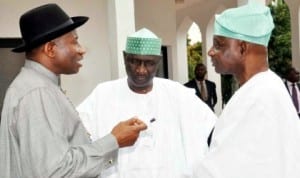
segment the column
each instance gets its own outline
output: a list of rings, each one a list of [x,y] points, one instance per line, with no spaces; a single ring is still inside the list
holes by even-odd
[[[300,3],[299,1],[291,0],[286,0],[286,2],[288,6],[290,11],[291,21],[291,34],[292,52],[292,60],[293,66],[295,66],[299,71],[300,67],[300,27]]]
[[[260,2],[264,4],[268,4],[265,2],[269,0],[237,0],[238,7],[239,6],[244,5],[248,3],[249,2],[253,1]]]
[[[122,77],[126,75],[123,59],[123,50],[125,49],[127,36],[135,31],[135,23],[134,4],[134,0],[107,0],[107,10],[108,26],[109,44],[111,64],[111,78],[114,79]]]

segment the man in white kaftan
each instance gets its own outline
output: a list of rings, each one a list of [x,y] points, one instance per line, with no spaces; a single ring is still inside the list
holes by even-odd
[[[209,51],[215,70],[220,73],[233,74],[239,82],[240,87],[228,102],[215,126],[210,149],[205,157],[198,166],[197,177],[206,178],[300,178],[300,123],[295,109],[284,85],[282,81],[275,73],[268,69],[267,54],[267,45],[274,25],[269,9],[261,4],[249,3],[248,5],[224,11],[220,16],[216,16],[214,39],[213,47]]]
[[[127,42],[127,48],[124,54],[126,69],[128,76],[120,79],[99,84],[94,90],[77,108],[86,127],[90,132],[94,141],[106,133],[116,123],[120,121],[119,118],[137,116],[148,125],[148,129],[140,133],[138,140],[133,146],[119,150],[118,164],[107,171],[102,172],[102,177],[117,178],[192,178],[194,164],[203,158],[204,153],[207,151],[207,139],[215,123],[215,116],[208,106],[204,103],[194,94],[194,90],[185,87],[180,83],[169,80],[154,77],[157,69],[156,59],[160,59],[160,43],[156,44],[157,52],[147,52],[145,48],[136,53],[130,49],[130,40],[128,37]],[[146,29],[142,29],[139,33],[153,33]]]
[[[201,175],[198,177],[211,178],[237,178],[241,177],[246,178],[272,178],[295,178],[300,177],[300,156],[299,152],[300,146],[300,123],[286,90],[280,78],[269,70],[255,75],[237,91],[235,93],[227,104],[217,122],[214,131],[210,151],[199,168],[203,169],[211,174],[205,176]]]

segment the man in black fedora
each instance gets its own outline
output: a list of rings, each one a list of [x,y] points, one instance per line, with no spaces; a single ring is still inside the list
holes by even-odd
[[[96,177],[104,169],[108,168],[116,162],[117,156],[118,148],[128,146],[134,144],[140,132],[148,127],[136,117],[120,123],[112,129],[111,133],[91,143],[88,135],[75,109],[60,89],[59,82],[59,74],[73,74],[78,72],[81,65],[79,62],[83,57],[85,51],[78,42],[78,37],[75,29],[85,23],[89,17],[69,17],[60,7],[55,4],[47,4],[31,10],[22,15],[20,19],[20,28],[23,40],[23,44],[13,49],[14,52],[25,52],[26,57],[25,64],[6,92],[2,114],[2,119],[0,131],[0,178],[8,178],[67,177]]]

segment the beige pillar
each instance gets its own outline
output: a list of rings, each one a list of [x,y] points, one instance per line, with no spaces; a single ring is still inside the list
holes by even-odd
[[[126,75],[123,59],[123,55],[122,51],[125,49],[126,41],[127,36],[135,31],[135,23],[134,8],[134,4],[133,0],[106,0],[107,2],[108,33],[109,38],[108,42],[111,62],[111,79],[119,78]]]
[[[286,2],[288,5],[290,11],[291,21],[291,34],[292,52],[292,62],[295,67],[299,70],[300,68],[300,1],[290,0],[286,0]]]
[[[177,59],[181,59],[177,61],[181,63],[177,66],[181,68],[180,69],[181,77],[179,78],[178,79],[179,82],[184,83],[188,81],[188,72],[187,53],[187,45],[186,47],[187,39],[187,33],[189,29],[193,22],[187,17],[183,21],[177,29]]]
[[[237,0],[238,7],[239,6],[244,5],[248,3],[249,2],[253,1],[260,2],[264,4],[266,4],[266,1],[268,0]]]

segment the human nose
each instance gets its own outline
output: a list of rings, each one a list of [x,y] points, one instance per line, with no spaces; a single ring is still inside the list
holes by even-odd
[[[214,50],[213,46],[209,49],[208,54],[211,58],[215,53],[215,50]]]
[[[141,61],[139,65],[137,66],[136,71],[139,73],[146,73],[147,72],[146,67],[144,61]]]
[[[78,49],[77,50],[80,55],[84,55],[86,52],[86,50],[83,46],[79,45],[78,44]]]

